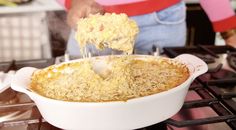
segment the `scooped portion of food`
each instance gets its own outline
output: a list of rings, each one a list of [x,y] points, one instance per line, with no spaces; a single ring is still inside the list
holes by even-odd
[[[81,48],[81,52],[83,53],[83,49],[86,45],[87,44],[93,44],[97,47],[96,48],[101,50],[105,48],[109,48],[122,51],[130,54],[134,51],[133,50],[134,45],[136,36],[139,31],[138,26],[134,20],[130,19],[129,18],[126,14],[113,14],[107,13],[103,15],[98,14],[94,15],[90,15],[89,17],[81,19],[77,22],[77,24],[76,39],[79,44]]]
[[[171,59],[165,58],[140,57],[138,56],[130,55],[128,56],[125,55],[121,56],[115,56],[97,57],[85,59],[74,62],[66,63],[58,65],[54,65],[47,68],[35,71],[32,76],[31,80],[30,89],[35,92],[39,94],[49,98],[67,101],[90,102],[126,101],[135,98],[150,95],[171,89],[181,84],[188,79],[189,75],[189,71],[187,67],[183,64]],[[106,72],[101,74],[95,71],[97,63],[101,64],[101,60],[104,60],[109,67],[105,68],[109,68]]]

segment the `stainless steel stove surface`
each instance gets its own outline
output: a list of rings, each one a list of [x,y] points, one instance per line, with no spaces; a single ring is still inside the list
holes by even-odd
[[[139,130],[187,130],[225,130],[236,129],[236,74],[233,66],[235,62],[234,55],[235,49],[227,46],[198,46],[196,47],[191,47],[165,48],[164,52],[166,56],[173,57],[183,53],[188,53],[193,54],[205,60],[209,66],[209,71],[195,80],[191,86],[187,95],[185,103],[180,111],[173,117],[163,122]],[[41,116],[34,103],[24,94],[14,92],[13,90],[8,90],[0,94],[0,99],[6,98],[5,100],[0,102],[0,130],[60,130],[47,123]],[[4,63],[0,63],[0,71],[3,70],[8,71],[12,69],[17,70],[22,67],[29,66],[41,68],[51,65],[55,63],[54,58],[49,60],[41,60],[23,61]],[[8,115],[13,115],[11,118],[4,118]]]

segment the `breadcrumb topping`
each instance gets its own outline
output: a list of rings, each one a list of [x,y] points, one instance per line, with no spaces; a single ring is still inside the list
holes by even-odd
[[[85,59],[79,62],[66,63],[59,65],[54,65],[44,69],[38,70],[33,73],[31,82],[30,89],[37,93],[49,98],[60,100],[68,101],[89,102],[97,102],[120,101],[126,101],[130,99],[150,95],[171,89],[181,84],[188,79],[189,75],[189,71],[187,67],[183,64],[171,59],[160,57],[161,58],[151,57],[140,58],[137,56],[109,56],[101,58],[91,58]],[[104,76],[99,74],[94,71],[94,64],[101,61],[99,60],[104,60],[110,66]]]

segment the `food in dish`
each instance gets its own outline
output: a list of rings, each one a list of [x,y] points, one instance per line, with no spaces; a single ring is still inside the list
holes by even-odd
[[[35,71],[32,76],[30,85],[30,89],[35,92],[46,97],[59,100],[67,101],[90,102],[125,101],[131,99],[150,95],[161,92],[166,91],[177,86],[181,84],[188,79],[189,75],[189,71],[187,67],[183,64],[172,59],[160,57],[159,58],[150,56],[142,57],[137,56],[133,55],[124,55],[122,56],[114,56],[98,57],[83,59],[78,61],[60,64],[61,65],[54,65],[47,68]],[[97,63],[102,62],[106,62],[109,68],[103,76],[99,74],[94,71]]]

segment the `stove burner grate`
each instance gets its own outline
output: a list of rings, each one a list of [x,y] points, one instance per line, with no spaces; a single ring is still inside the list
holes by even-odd
[[[208,54],[204,55],[206,54],[196,54],[198,53],[194,54],[196,53],[192,54],[198,57],[208,64],[216,62],[215,61],[215,57],[212,56]]]
[[[236,52],[228,52],[227,55],[227,60],[230,67],[232,67],[236,72]]]

